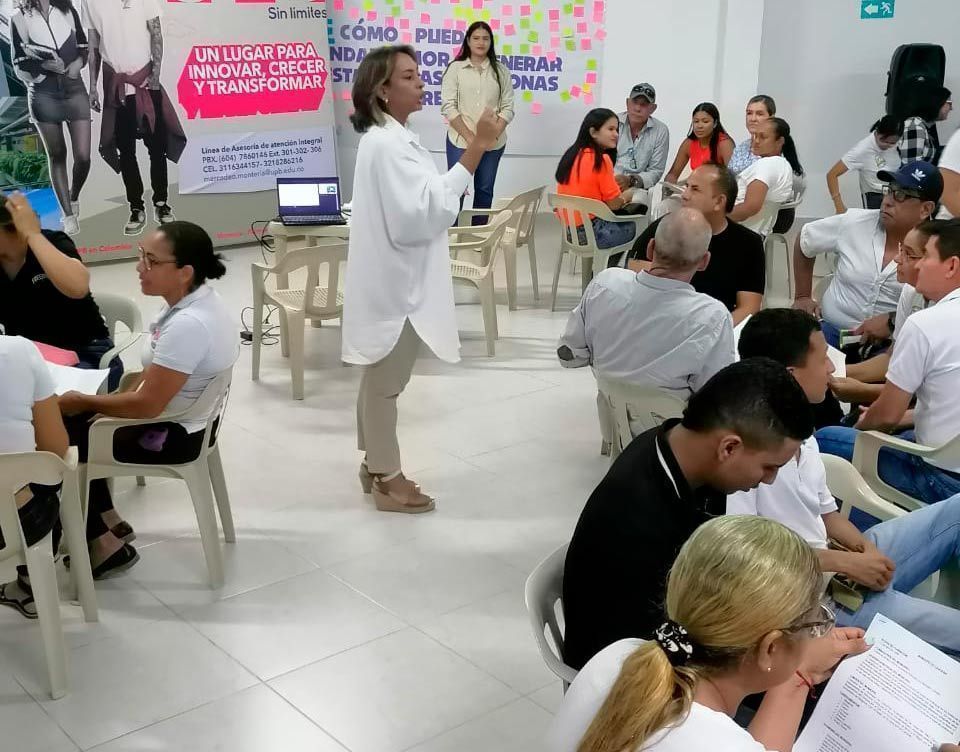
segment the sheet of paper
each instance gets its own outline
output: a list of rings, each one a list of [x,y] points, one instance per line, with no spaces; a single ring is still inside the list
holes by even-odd
[[[64,366],[47,362],[47,367],[54,382],[56,394],[61,395],[69,391],[75,391],[89,395],[96,394],[109,375],[109,370],[90,370]]]
[[[945,742],[956,742],[960,737],[960,664],[879,613],[872,622],[866,636],[873,646],[866,654],[843,661],[829,682],[809,722],[793,747],[794,752],[932,752]]]
[[[835,367],[834,377],[840,378],[846,376],[846,370],[845,363],[846,355],[841,351],[829,345],[828,346],[828,355]]]

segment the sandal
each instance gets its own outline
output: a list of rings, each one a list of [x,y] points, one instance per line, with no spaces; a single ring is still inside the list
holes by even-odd
[[[98,565],[92,569],[93,580],[99,580],[108,578],[119,574],[129,569],[139,561],[140,557],[135,548],[128,544],[124,544],[124,546]]]
[[[38,617],[34,600],[32,593],[24,589],[19,581],[15,581],[0,585],[0,605],[8,606],[14,609],[27,619],[37,619]]]
[[[382,487],[379,481],[374,481],[372,491],[376,507],[380,511],[414,514],[432,511],[435,507],[434,499],[421,492],[419,485],[411,482],[409,487],[403,491],[389,491]]]
[[[135,532],[129,523],[125,521],[122,521],[110,529],[110,531],[113,535],[124,543],[129,544],[135,541],[137,537]]]

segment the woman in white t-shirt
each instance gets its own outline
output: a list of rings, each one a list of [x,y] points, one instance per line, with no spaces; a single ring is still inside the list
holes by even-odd
[[[137,269],[143,294],[162,297],[166,303],[150,327],[142,359],[144,368],[138,380],[125,391],[104,395],[85,395],[70,391],[59,399],[72,443],[77,445],[81,460],[86,458],[89,422],[93,414],[122,418],[153,419],[165,412],[179,412],[189,407],[216,375],[234,365],[240,343],[234,318],[216,291],[205,283],[222,276],[226,270],[206,231],[191,222],[174,221],[162,225],[142,242]],[[202,447],[207,416],[195,420],[123,427],[115,431],[113,452],[117,461],[138,464],[182,464],[196,459]],[[94,580],[124,571],[140,560],[136,550],[129,544],[135,537],[134,531],[116,512],[105,480],[95,480],[90,485],[87,531]]]
[[[570,687],[549,732],[547,750],[554,752],[755,752],[792,749],[809,689],[826,678],[842,657],[866,651],[862,629],[834,629],[833,614],[819,603],[822,582],[815,554],[802,538],[773,520],[746,516],[725,516],[705,522],[684,544],[671,570],[666,595],[667,620],[648,641],[624,640],[607,647],[587,663]],[[733,716],[746,695],[766,693],[753,722],[754,735],[734,723]]]
[[[885,115],[873,124],[869,134],[852,147],[831,169],[826,176],[827,185],[837,213],[841,214],[847,211],[842,199],[839,184],[839,177],[851,170],[859,171],[860,185],[864,209],[879,209],[882,201],[883,183],[877,178],[877,173],[882,170],[893,172],[900,168],[901,161],[896,147],[903,132],[903,122],[894,116]]]
[[[0,453],[14,453],[44,451],[63,457],[68,450],[68,437],[61,418],[51,376],[35,345],[25,338],[0,335]],[[15,493],[21,527],[27,544],[33,545],[52,531],[59,515],[58,489],[31,483]],[[0,604],[12,607],[28,618],[38,618],[25,566],[17,566],[17,581],[0,585]],[[4,547],[3,536],[0,532],[0,548]]]
[[[941,200],[941,208],[937,216],[938,219],[949,219],[955,217],[960,217],[960,129],[952,135],[943,151],[938,165],[943,179],[944,187]]]
[[[764,236],[771,232],[781,205],[792,200],[796,192],[795,182],[801,180],[804,174],[788,124],[784,119],[772,117],[758,125],[753,135],[752,153],[760,158],[737,175],[738,195],[734,209],[729,215],[730,219]]]

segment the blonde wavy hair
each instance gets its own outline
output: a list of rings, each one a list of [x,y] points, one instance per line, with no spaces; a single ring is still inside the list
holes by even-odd
[[[801,537],[775,521],[753,516],[725,516],[701,525],[683,546],[670,573],[665,606],[670,619],[685,627],[698,650],[684,666],[673,667],[663,649],[653,640],[644,643],[626,659],[616,681],[578,747],[578,752],[633,752],[658,731],[687,717],[697,684],[703,678],[731,669],[768,633],[796,624],[817,605],[821,581],[815,553]]]

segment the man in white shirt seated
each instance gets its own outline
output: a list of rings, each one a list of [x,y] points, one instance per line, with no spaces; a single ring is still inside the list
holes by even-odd
[[[932,304],[909,317],[899,334],[887,373],[886,382],[879,396],[861,417],[855,428],[833,426],[822,429],[816,434],[821,451],[851,460],[858,430],[899,430],[914,425],[914,431],[906,431],[901,437],[931,447],[942,446],[960,434],[960,283],[960,218],[934,222],[923,260],[919,262],[916,290]],[[960,493],[960,465],[940,466],[923,458],[884,448],[879,454],[878,471],[882,480],[906,494],[927,503],[933,503]],[[914,395],[917,403],[912,416],[907,413]]]
[[[827,488],[825,470],[815,438],[804,441],[796,457],[780,469],[773,483],[728,496],[727,513],[758,515],[776,520],[800,534],[817,552],[822,572],[838,572],[868,589],[862,606],[854,612],[837,605],[837,624],[867,628],[878,611],[946,652],[960,657],[960,611],[937,603],[911,597],[908,593],[932,574],[960,557],[960,495],[875,526],[863,534],[837,511],[837,504]],[[738,344],[741,358],[764,356],[781,362],[792,373],[812,404],[823,400],[833,368],[818,321],[805,312],[786,309],[767,309],[755,315],[744,327]],[[828,550],[827,540],[835,541],[848,550]]]
[[[821,317],[824,335],[829,344],[839,348],[839,333],[841,329],[853,330],[872,317],[896,312],[902,285],[897,281],[895,260],[901,243],[909,231],[934,215],[943,189],[943,180],[936,168],[924,161],[903,164],[896,173],[878,171],[878,178],[886,184],[880,210],[849,209],[846,213],[807,223],[801,230],[794,250],[795,292],[794,307]],[[837,269],[820,303],[812,299],[813,272],[816,256],[824,253],[837,253]]]
[[[590,282],[579,304],[571,313],[558,347],[558,356],[563,367],[593,366],[598,376],[656,387],[686,400],[716,373],[734,361],[734,344],[731,317],[723,304],[709,296],[695,291],[690,282],[694,275],[708,266],[712,230],[702,213],[687,207],[662,218],[651,247],[651,268],[638,273],[617,267],[603,270]],[[605,397],[598,394],[598,406],[604,442],[609,442],[613,433]]]

